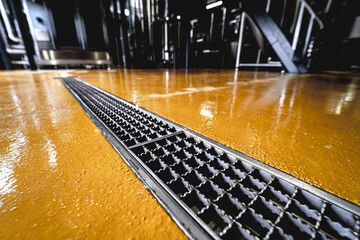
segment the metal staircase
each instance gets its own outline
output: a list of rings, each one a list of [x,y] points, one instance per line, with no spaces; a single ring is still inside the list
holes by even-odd
[[[281,17],[276,18],[280,20],[276,23],[270,11],[272,7],[279,7],[278,1],[276,6],[273,5],[271,0],[267,0],[266,4],[265,11],[259,7],[257,8],[247,8],[242,12],[236,62],[236,68],[243,67],[282,67],[287,71],[291,73],[307,73],[312,49],[312,41],[317,31],[323,29],[323,24],[309,5],[303,0],[296,0],[294,5],[294,1],[284,0],[280,10],[276,13],[281,13]],[[246,28],[246,22],[249,26],[249,28],[259,47],[258,56],[255,63],[247,63],[241,62],[241,56]],[[261,61],[260,55],[267,56],[266,49],[270,47],[280,61],[273,61],[269,58],[262,62]]]

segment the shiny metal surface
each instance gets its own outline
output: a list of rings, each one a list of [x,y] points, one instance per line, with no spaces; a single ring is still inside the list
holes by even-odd
[[[359,163],[360,127],[360,77],[356,74],[281,75],[273,73],[204,70],[192,71],[142,70],[70,71],[40,71],[34,72],[22,71],[0,72],[0,149],[1,180],[0,233],[2,239],[47,238],[57,239],[72,238],[131,238],[138,239],[151,238],[182,239],[186,236],[181,232],[113,150],[82,111],[79,106],[59,81],[52,77],[80,76],[84,80],[215,140],[354,203],[360,205]]]
[[[77,64],[110,64],[111,62],[109,54],[106,52],[99,51],[71,50],[40,50],[40,58],[35,62],[40,65],[56,65]]]
[[[16,43],[21,43],[22,39],[16,36],[16,34],[14,34],[13,29],[11,25],[8,17],[3,3],[2,0],[0,0],[0,11],[5,27],[7,34],[10,40]],[[16,29],[15,30],[16,32]]]

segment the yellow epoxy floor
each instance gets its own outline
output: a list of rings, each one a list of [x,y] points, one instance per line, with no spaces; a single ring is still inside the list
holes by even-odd
[[[276,73],[244,72],[209,70],[127,70],[81,70],[77,71],[46,71],[32,72],[26,71],[0,72],[0,239],[44,238],[59,239],[97,238],[122,239],[181,239],[186,238],[112,148],[61,83],[52,77],[79,76],[86,81],[229,146],[348,200],[360,205],[360,95],[360,75],[281,75]]]

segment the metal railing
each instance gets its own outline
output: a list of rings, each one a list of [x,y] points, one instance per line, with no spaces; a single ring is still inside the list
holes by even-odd
[[[3,19],[3,20],[7,34],[8,38],[12,41],[16,43],[19,43],[23,40],[20,38],[16,36],[20,34],[18,34],[14,33],[9,19],[3,2],[4,1],[0,0],[0,12]],[[15,28],[15,32],[17,31]]]
[[[309,23],[307,27],[305,41],[304,46],[302,52],[302,56],[304,57],[306,53],[307,49],[309,45],[310,39],[312,33],[314,21],[318,24],[319,29],[322,29],[324,26],[321,20],[317,17],[315,12],[314,12],[309,4],[304,0],[296,0],[296,13],[294,16],[293,26],[296,26],[295,27],[294,33],[292,41],[292,48],[295,53],[296,50],[298,45],[300,32],[301,30],[302,24],[304,19],[303,19],[305,11],[307,11],[310,16],[310,18]],[[282,18],[284,17],[286,6],[287,0],[284,0],[284,7],[283,9]],[[271,5],[271,0],[267,0],[269,1]]]
[[[293,52],[291,58],[298,51],[300,40],[304,43],[301,50],[301,57],[305,59],[309,47],[312,34],[313,36],[314,23],[317,24],[318,29],[321,30],[324,26],[322,22],[318,17],[309,4],[304,0],[291,0],[296,2],[295,7],[295,13],[291,23],[290,31],[287,33],[291,47]],[[249,21],[251,25],[253,31],[260,32],[257,26],[252,21],[250,16],[246,12],[242,12],[239,36],[236,63],[235,67],[237,68],[242,66],[263,67],[277,67],[281,66],[281,62],[274,62],[260,63],[261,46],[260,46],[256,63],[241,63],[241,55],[244,39],[245,21]],[[289,9],[288,4],[291,2],[288,0],[284,0],[282,5],[280,22],[278,24],[281,29],[286,21],[285,17],[287,12],[294,9]],[[265,8],[265,12],[269,14],[273,6],[272,0],[267,0]],[[304,21],[306,20],[304,17],[306,11],[309,16],[308,25],[304,28]],[[306,34],[304,39],[300,39],[300,32],[306,30]]]

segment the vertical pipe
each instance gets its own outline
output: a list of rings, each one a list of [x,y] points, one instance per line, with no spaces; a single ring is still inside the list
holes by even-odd
[[[261,49],[259,48],[258,50],[256,63],[259,64],[260,62],[261,53]]]
[[[138,17],[140,22],[141,28],[142,33],[145,33],[145,29],[146,25],[145,20],[145,14],[143,1],[146,1],[144,0],[138,0],[139,3],[139,7],[137,13],[138,11]]]
[[[149,13],[148,8],[148,2],[151,0],[141,0],[142,12],[143,31],[142,37],[143,35],[143,41],[145,49],[145,56],[147,60],[149,59],[150,55],[149,46],[150,48],[151,34],[151,24],[149,24],[150,20],[150,16],[147,14]],[[150,29],[149,27],[150,25]]]
[[[11,27],[10,21],[8,17],[3,3],[2,0],[0,0],[0,10],[7,34],[9,39],[14,42],[19,43],[21,42],[21,38],[20,38],[15,34],[13,32],[12,25]],[[16,29],[15,30],[16,32]]]
[[[239,35],[238,45],[237,50],[237,54],[235,68],[238,68],[240,64],[240,58],[241,52],[243,41],[243,36],[244,32],[245,22],[246,13],[244,12],[242,12],[240,28]]]
[[[280,27],[282,27],[284,21],[286,8],[287,2],[287,0],[284,0],[283,9],[282,10],[282,14],[280,22]]]
[[[101,21],[104,42],[105,46],[105,48],[108,48],[109,44],[108,30],[105,20],[104,3],[104,1],[100,1],[98,6],[100,7]]]
[[[79,8],[81,7],[77,4],[76,3],[75,16],[75,26],[79,42],[82,49],[85,50],[86,48],[87,42],[85,28],[82,16]]]
[[[114,22],[115,43],[117,59],[118,64],[120,64],[124,65],[123,61],[122,63],[123,58],[121,57],[120,59],[120,55],[123,56],[123,54],[121,50],[122,42],[120,31],[121,28],[120,23],[118,8],[118,0],[111,0],[113,5],[113,15],[114,19],[113,24]]]
[[[159,4],[158,0],[155,0],[154,13],[154,15],[159,15]]]
[[[213,38],[214,21],[214,17],[215,13],[213,12],[212,11],[211,16],[210,26],[209,33],[210,42],[212,42]]]
[[[129,62],[129,52],[128,35],[128,31],[126,17],[124,12],[125,8],[125,1],[127,0],[120,0],[120,32],[121,38],[122,56],[124,68],[128,68],[130,67]],[[117,0],[115,1],[118,2]],[[116,10],[117,12],[117,7]]]
[[[130,23],[130,32],[133,33],[134,33],[135,30],[136,32],[136,0],[129,0],[129,7],[128,11],[129,9],[130,19],[129,17],[130,21],[129,21]],[[125,3],[124,5],[124,9],[121,8],[121,12],[123,12],[125,8]]]
[[[227,8],[223,7],[222,10],[223,16],[222,21],[222,25],[221,38],[223,42],[225,38],[225,32],[226,20]]]
[[[270,10],[271,0],[267,0],[266,8],[265,12],[268,13],[269,13]]]
[[[183,41],[181,37],[181,30],[182,26],[181,21],[180,19],[177,19],[177,47],[179,50],[181,46],[181,42]]]
[[[146,8],[147,12],[147,21],[148,35],[149,45],[152,46],[153,42],[152,44],[152,40],[151,25],[153,20],[152,19],[152,10],[151,12],[152,8],[152,0],[145,0],[146,2],[147,10]]]
[[[296,22],[297,19],[299,14],[299,10],[300,2],[302,0],[296,0],[296,4],[295,11],[293,18],[292,24],[290,28],[290,33],[293,33],[295,28]]]
[[[169,28],[168,30],[169,24],[169,16],[168,18],[169,12],[169,4],[168,0],[165,0],[164,3],[165,3],[164,10],[164,15],[165,19],[164,24],[164,60],[168,62],[170,60],[169,49]]]
[[[169,0],[164,0],[164,17],[168,17],[169,15]]]
[[[314,15],[311,15],[310,21],[308,27],[306,36],[303,50],[302,55],[304,58],[307,51],[310,39],[313,26],[314,19]]]
[[[169,42],[168,35],[168,22],[169,18],[167,17],[166,17],[164,23],[164,59],[165,61],[169,61],[170,60],[169,51],[169,44],[168,40]]]
[[[112,5],[114,8],[113,0],[104,0],[103,3],[103,7],[104,17],[107,28],[108,29],[107,34],[109,41],[109,45],[108,47],[112,62],[112,65],[117,66],[120,64],[121,60],[119,50],[120,52],[119,45],[120,47],[119,39],[120,41],[119,32],[119,28],[117,24],[117,19],[115,19],[115,12],[112,13],[110,9]]]
[[[191,42],[192,42],[194,35],[194,29],[195,25],[194,27],[195,23],[194,24],[190,23],[191,24],[190,28],[189,37]]]
[[[324,13],[327,14],[330,10],[332,4],[332,0],[328,0]]]
[[[11,0],[13,1],[9,1],[15,11],[15,16],[18,22],[18,23],[25,48],[31,70],[36,70],[37,66],[34,59],[35,51],[34,42],[30,32],[30,29],[29,24],[25,15],[23,7],[22,2],[21,0]]]

